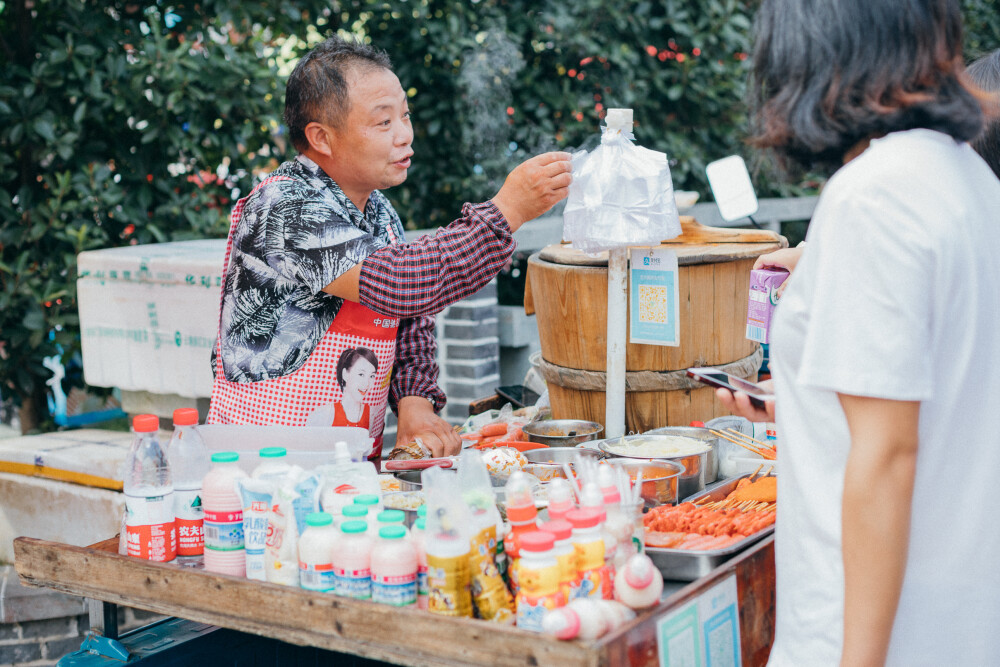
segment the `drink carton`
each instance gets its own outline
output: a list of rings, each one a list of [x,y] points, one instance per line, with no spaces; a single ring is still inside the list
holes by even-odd
[[[778,300],[776,292],[790,274],[785,269],[760,269],[750,271],[750,281],[746,336],[747,339],[762,343],[769,343],[769,330],[775,307]]]

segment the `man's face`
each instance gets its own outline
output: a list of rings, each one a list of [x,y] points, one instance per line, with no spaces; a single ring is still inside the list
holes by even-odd
[[[379,68],[354,68],[347,77],[350,97],[350,109],[340,128],[332,128],[333,154],[331,159],[333,171],[330,175],[353,201],[366,200],[372,190],[389,188],[405,181],[413,152],[411,146],[413,135],[406,96],[397,77],[390,71]]]

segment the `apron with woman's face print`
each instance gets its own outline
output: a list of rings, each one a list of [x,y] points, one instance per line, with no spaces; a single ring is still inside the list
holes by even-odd
[[[379,314],[359,304],[345,300],[334,320],[302,368],[286,376],[254,382],[233,382],[226,380],[222,365],[221,343],[217,342],[216,371],[207,423],[300,426],[362,426],[366,420],[370,436],[375,440],[372,459],[380,457],[390,380],[396,352],[396,337],[399,321]],[[245,198],[232,209],[231,225],[235,229]],[[232,245],[231,230],[225,257],[223,275],[227,272]],[[344,387],[337,377],[337,368],[342,359],[347,363],[340,374]],[[258,188],[272,180],[267,178]]]

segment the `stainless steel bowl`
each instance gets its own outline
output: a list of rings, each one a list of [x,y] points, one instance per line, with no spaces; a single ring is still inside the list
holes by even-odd
[[[706,485],[713,483],[718,480],[718,448],[719,438],[711,433],[711,429],[702,427],[663,427],[648,431],[645,435],[674,435],[699,439],[711,445],[706,468]]]
[[[423,492],[418,490],[414,491],[410,491],[391,492],[383,494],[383,507],[386,509],[395,509],[403,512],[405,525],[409,528],[413,526],[418,516],[419,507],[423,504]]]
[[[571,448],[555,448],[551,448],[528,451],[523,453],[529,464],[525,466],[524,471],[537,477],[543,482],[550,481],[555,478],[566,478],[562,465],[566,463],[572,466],[576,456],[597,460],[604,458],[603,452],[595,449]]]
[[[640,469],[644,475],[640,494],[645,506],[649,508],[667,504],[676,504],[680,498],[685,497],[680,491],[680,484],[686,468],[678,462],[666,460],[639,460],[619,458],[615,460],[614,465],[622,465],[632,481],[636,482]]]
[[[599,423],[581,420],[562,419],[541,421],[526,424],[522,429],[528,441],[547,445],[551,447],[572,447],[581,443],[598,439],[603,430],[603,426]]]
[[[708,447],[705,451],[691,455],[675,456],[651,457],[647,455],[631,455],[618,449],[621,439],[617,438],[599,441],[598,445],[601,450],[611,457],[643,460],[672,461],[681,464],[686,469],[679,480],[679,493],[681,497],[686,497],[702,490],[707,483],[714,482],[716,477],[714,450],[715,446],[715,437],[705,429],[693,427],[671,427],[667,429],[658,429],[656,433],[651,431],[645,434],[625,437],[626,447],[628,442],[641,438],[654,437],[658,435],[671,435],[687,437],[703,441]]]
[[[421,474],[425,471],[419,470],[413,470],[393,473],[398,480],[400,481],[400,491],[417,491],[422,490],[422,481]],[[446,470],[455,471],[454,467]]]

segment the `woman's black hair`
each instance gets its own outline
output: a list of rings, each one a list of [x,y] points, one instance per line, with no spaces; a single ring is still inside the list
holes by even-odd
[[[350,108],[347,75],[350,67],[379,68],[391,71],[391,61],[385,52],[359,42],[344,40],[335,36],[329,38],[307,53],[297,64],[287,82],[284,118],[292,143],[298,151],[303,152],[308,148],[308,141],[304,133],[305,127],[311,122],[324,122],[339,128]]]
[[[352,368],[357,360],[362,358],[368,361],[377,371],[379,364],[377,356],[369,349],[365,347],[360,347],[356,348],[346,348],[342,353],[338,361],[336,368],[336,379],[342,391],[346,383],[343,377],[343,372]]]
[[[774,150],[782,163],[789,160],[808,168],[839,168],[846,153],[861,141],[897,131],[919,128],[938,130],[965,142],[979,135],[983,122],[983,109],[975,94],[963,83],[962,20],[958,0],[763,0],[756,22],[751,96],[756,118],[753,145]]]
[[[968,74],[973,83],[987,93],[991,93],[993,98],[992,103],[995,110],[995,115],[1000,115],[1000,48],[973,62],[968,68]],[[972,143],[973,147],[984,159],[1000,179],[1000,117],[995,117],[990,119],[983,131]]]

